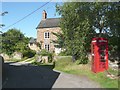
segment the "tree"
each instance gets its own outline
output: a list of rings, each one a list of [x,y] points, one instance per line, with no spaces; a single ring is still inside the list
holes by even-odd
[[[89,46],[86,44],[91,42],[90,41],[91,35],[89,35],[95,32],[91,29],[90,23],[91,23],[89,19],[87,14],[89,11],[89,9],[86,9],[86,11],[81,9],[83,11],[81,11],[82,13],[78,10],[81,5],[83,9],[83,2],[82,4],[80,3],[64,3],[64,5],[60,8],[62,9],[58,9],[61,7],[57,7],[58,12],[62,15],[60,16],[62,16],[60,25],[62,30],[62,34],[64,35],[65,42],[64,40],[65,49],[66,48],[68,52],[70,52],[73,57],[73,61],[78,60],[76,59],[80,59],[80,64],[81,62],[86,63],[86,57],[85,58],[86,54],[87,48],[85,50],[85,47]],[[85,4],[89,6],[89,4]],[[83,62],[84,60],[85,62]]]
[[[103,25],[101,25],[97,23],[96,26],[94,23],[94,26],[100,30],[100,32],[104,31],[106,33],[104,34],[101,33],[102,38],[103,37],[106,37],[109,41],[109,47],[110,47],[113,49],[111,50],[110,51],[111,54],[114,50],[114,54],[115,52],[119,52],[120,50],[120,42],[119,44],[120,38],[120,29],[119,31],[120,21],[119,23],[120,19],[120,11],[119,13],[120,9],[120,2],[111,2],[105,3],[106,2],[102,3],[97,3],[96,2],[95,7],[97,7],[97,10],[95,11],[99,12],[96,14],[99,14],[95,17],[100,18],[99,21],[101,20],[102,22],[103,20],[102,24]]]
[[[9,55],[16,51],[21,51],[26,50],[29,39],[30,38],[25,37],[23,33],[22,35],[22,31],[21,33],[20,30],[14,29],[9,29],[8,31],[2,34],[2,52],[7,53]]]
[[[64,37],[62,33],[53,33],[55,32],[51,33],[57,37],[57,40],[53,40],[52,42],[56,44],[54,46],[58,48],[64,48]]]
[[[90,44],[91,40],[94,36],[103,37],[105,37],[112,41],[115,41],[110,38],[117,37],[118,39],[120,35],[119,30],[119,13],[118,15],[119,7],[116,3],[107,3],[101,2],[103,3],[93,2],[95,3],[81,2],[77,3],[73,2],[69,3],[64,3],[61,7],[60,5],[56,5],[56,11],[62,16],[60,26],[62,30],[62,33],[64,37],[64,45],[68,52],[70,52],[73,57],[74,57],[73,60],[80,60],[80,63],[86,63],[86,54],[90,48]],[[97,29],[99,32],[99,34],[96,33]],[[112,17],[111,19],[111,15],[113,15]],[[115,19],[115,20],[113,19],[114,17]],[[105,34],[103,33],[104,31],[105,33]],[[119,45],[117,44],[116,44],[117,46]],[[116,15],[116,19],[115,17]],[[114,24],[116,25],[113,25]]]
[[[119,31],[120,27],[120,2],[115,2],[113,3],[109,3],[108,5],[109,9],[107,13],[106,11],[106,16],[108,23],[109,29],[110,27],[109,33],[110,31],[111,37],[109,38],[110,42],[110,45],[114,46],[112,47],[117,47],[116,50],[119,51],[120,51],[120,41],[119,43],[120,39],[120,29]]]

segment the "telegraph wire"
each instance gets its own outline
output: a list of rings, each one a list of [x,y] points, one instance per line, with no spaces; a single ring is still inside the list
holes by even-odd
[[[25,19],[40,9],[52,1],[50,0],[50,1],[44,4],[43,5],[32,12],[21,19],[10,25],[5,28],[1,29],[4,30],[5,30],[14,25]]]

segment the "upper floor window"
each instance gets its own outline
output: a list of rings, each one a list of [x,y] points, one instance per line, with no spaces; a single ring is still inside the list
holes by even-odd
[[[45,32],[44,34],[44,38],[49,38],[50,33],[49,32]]]

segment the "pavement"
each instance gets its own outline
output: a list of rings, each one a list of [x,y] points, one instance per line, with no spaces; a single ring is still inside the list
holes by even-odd
[[[65,73],[61,72],[59,76],[54,84],[52,88],[101,88],[99,84],[89,79],[88,77],[84,76],[79,76]]]
[[[5,70],[6,76],[5,76],[6,78],[3,84],[3,88],[100,88],[100,85],[97,83],[91,80],[85,76],[79,76],[65,73],[55,70],[52,69],[54,68],[50,68],[47,66],[48,67],[42,66],[34,66],[27,62],[15,62],[17,63],[11,62],[5,62]]]

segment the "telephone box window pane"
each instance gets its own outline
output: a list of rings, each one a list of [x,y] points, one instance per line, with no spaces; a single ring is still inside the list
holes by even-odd
[[[101,47],[100,45],[100,50],[105,50],[106,47],[102,45]]]
[[[105,49],[106,47],[102,45],[101,47],[100,45],[100,60],[101,62],[105,62]]]
[[[101,62],[105,62],[105,53],[106,52],[102,51],[100,53],[100,58]]]
[[[100,54],[103,58],[105,56],[105,52],[103,51],[102,50]]]
[[[105,62],[105,59],[101,59],[101,62]]]

